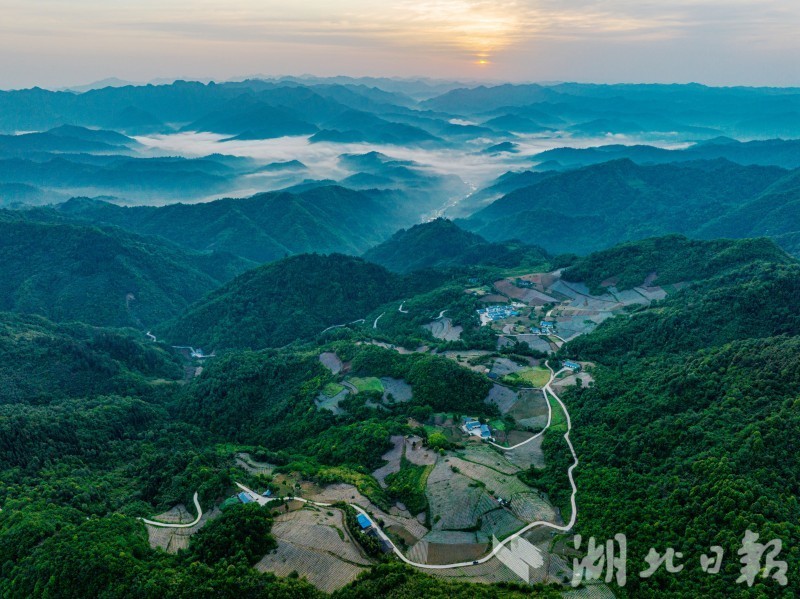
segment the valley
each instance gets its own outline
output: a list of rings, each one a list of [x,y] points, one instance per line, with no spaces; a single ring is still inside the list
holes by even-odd
[[[793,116],[800,98],[793,88],[713,88],[695,85],[498,84],[309,77],[111,87],[89,91],[0,90],[0,567],[0,597],[380,597],[601,598],[792,597],[800,580],[797,438],[800,367],[799,161]],[[788,583],[765,574],[742,586],[737,552],[747,531],[782,542]],[[585,567],[584,557],[622,538],[626,541],[627,579]],[[645,575],[650,551],[680,551],[684,568]],[[719,547],[726,558],[717,575],[707,573],[699,556]],[[754,106],[784,133],[751,121]]]

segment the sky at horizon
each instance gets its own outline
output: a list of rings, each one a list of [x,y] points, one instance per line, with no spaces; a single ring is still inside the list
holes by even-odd
[[[0,88],[67,87],[113,77],[139,82],[175,78],[224,80],[248,75],[389,76],[498,81],[697,82],[712,85],[755,85],[800,86],[800,0],[672,0],[668,3],[651,0],[349,0],[307,0],[289,3],[272,0],[71,0],[0,0]]]

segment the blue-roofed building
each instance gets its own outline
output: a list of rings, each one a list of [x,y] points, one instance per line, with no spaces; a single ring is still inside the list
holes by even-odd
[[[567,360],[563,363],[565,367],[574,371],[580,371],[582,366],[578,363],[573,361]]]
[[[463,421],[462,430],[467,433],[474,434],[473,432],[480,428],[481,425],[479,421],[473,418],[465,417],[464,416]]]
[[[490,427],[485,424],[480,426],[480,437],[483,439],[487,439],[491,438],[491,434]]]
[[[366,515],[362,514],[358,514],[357,518],[357,522],[363,531],[364,530],[369,529],[372,525],[371,521]]]
[[[540,323],[540,327],[543,328],[554,328],[556,323],[553,321],[541,321]]]
[[[248,504],[252,502],[253,500],[249,493],[243,491],[238,494],[238,496],[239,500],[244,504]]]

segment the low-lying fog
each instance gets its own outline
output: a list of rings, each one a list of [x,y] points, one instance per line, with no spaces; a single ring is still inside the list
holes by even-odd
[[[691,144],[673,139],[646,140],[625,136],[584,137],[531,135],[518,137],[513,140],[517,147],[517,153],[482,154],[484,149],[499,141],[495,139],[473,140],[457,148],[426,149],[406,146],[355,143],[347,144],[323,142],[310,144],[308,136],[285,137],[263,140],[225,140],[228,136],[211,133],[186,132],[166,135],[140,136],[135,139],[147,148],[146,153],[155,156],[169,156],[198,157],[219,154],[251,158],[263,165],[294,160],[302,162],[309,169],[298,172],[276,172],[260,173],[239,177],[235,185],[226,195],[237,197],[283,188],[310,179],[316,180],[329,179],[338,181],[356,173],[340,164],[339,157],[343,154],[361,154],[376,151],[398,160],[413,161],[423,170],[435,174],[458,176],[472,190],[484,187],[504,172],[530,169],[538,162],[531,157],[543,151],[559,147],[571,147],[580,148],[613,144],[630,145],[644,143],[668,149],[682,149]],[[217,194],[204,200],[220,198]]]

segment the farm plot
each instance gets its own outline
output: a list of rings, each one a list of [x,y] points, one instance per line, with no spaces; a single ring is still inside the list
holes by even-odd
[[[446,543],[434,543],[428,542],[427,563],[432,564],[448,564],[473,561],[481,557],[487,553],[491,546],[484,543],[454,544]]]
[[[155,516],[150,519],[160,522],[172,524],[182,524],[191,522],[195,520],[196,516],[188,511],[185,505],[180,504],[161,514]]]
[[[188,528],[168,528],[146,525],[149,543],[152,548],[160,548],[170,553],[176,553],[180,550],[188,548],[191,536],[201,529],[208,522],[221,514],[220,510],[215,507],[213,509],[204,513],[200,520],[195,526]],[[183,506],[178,506],[170,511],[155,517],[158,521],[179,523],[193,521],[195,517],[188,514]]]
[[[402,457],[405,440],[402,434],[389,438],[393,445],[392,449],[385,453],[381,458],[388,463],[373,472],[373,476],[383,488],[386,488],[385,477],[400,470],[400,462]]]
[[[405,456],[408,461],[415,465],[431,465],[437,463],[438,455],[433,450],[425,447],[422,447],[420,438],[407,439]],[[414,440],[416,440],[416,449],[412,449]]]
[[[422,539],[430,544],[475,544],[477,541],[476,533],[471,531],[445,530],[432,530]]]
[[[445,317],[443,317],[424,325],[423,328],[430,331],[434,338],[447,341],[455,341],[460,339],[461,334],[463,331],[463,327],[459,326],[453,326],[452,319]]]
[[[545,468],[545,458],[541,447],[544,435],[540,435],[539,437],[521,446],[509,451],[505,452],[505,457],[512,463],[522,469],[527,469],[534,465],[537,468]]]
[[[590,383],[594,382],[593,376],[584,370],[579,372],[557,380],[553,383],[553,389],[560,390],[570,386],[576,385],[579,378],[584,386]]]
[[[321,363],[327,368],[335,375],[340,373],[342,370],[343,364],[341,360],[336,353],[332,352],[323,352],[319,357]]]
[[[514,337],[518,341],[527,344],[532,349],[544,352],[549,352],[553,349],[551,345],[547,340],[547,339],[539,335],[529,334],[521,334]]]
[[[450,465],[457,467],[461,474],[477,482],[483,483],[486,487],[486,489],[498,497],[508,498],[518,493],[530,492],[530,488],[521,481],[514,475],[510,475],[488,467],[461,459],[453,456],[450,460]],[[492,508],[496,507],[497,504],[492,500]]]
[[[453,569],[430,570],[428,574],[445,579],[466,582],[484,583],[487,584],[503,582],[520,582],[520,578],[498,559],[491,559],[484,563],[476,565]]]
[[[259,462],[253,459],[248,453],[241,452],[236,454],[235,459],[235,464],[251,474],[270,475],[274,470],[275,466],[265,462]]]
[[[320,393],[315,400],[316,406],[320,409],[326,409],[337,415],[346,413],[343,409],[339,407],[339,403],[348,397],[349,393],[348,389],[344,389],[333,397],[326,396],[325,393]]]
[[[449,465],[444,462],[439,462],[429,477],[426,493],[429,502],[434,530],[463,530],[475,526],[479,517],[484,513],[494,508],[496,504],[481,486],[476,485],[474,481],[460,473],[453,472]]]
[[[407,518],[397,514],[388,514],[373,504],[352,485],[344,483],[337,483],[328,486],[312,494],[308,494],[307,498],[313,501],[324,503],[334,503],[338,501],[343,501],[347,503],[354,503],[374,513],[375,517],[383,519],[387,526],[394,525],[404,528],[416,538],[422,538],[428,531],[424,524],[415,518]]]
[[[279,540],[277,549],[258,562],[255,567],[259,572],[270,572],[284,578],[294,571],[322,591],[327,593],[331,593],[345,586],[354,580],[365,568],[342,560],[330,554],[295,545],[285,541]]]
[[[496,404],[501,414],[507,414],[519,398],[516,392],[506,387],[494,384],[484,401],[487,403],[491,403]]]
[[[651,301],[663,300],[667,295],[667,290],[657,286],[655,287],[636,287],[635,290],[646,298]],[[673,286],[676,291],[684,285],[680,283]]]
[[[525,367],[507,358],[496,358],[493,362],[491,368],[491,373],[501,377],[519,372]]]
[[[364,392],[373,391],[382,394],[384,393],[384,388],[380,380],[375,377],[350,377],[347,381],[357,389],[359,393]]]
[[[508,374],[503,377],[503,381],[513,385],[526,386],[540,388],[547,384],[550,379],[550,371],[542,367],[524,367]]]
[[[369,560],[363,556],[361,550],[347,532],[341,511],[337,510],[316,511],[308,509],[302,509],[279,515],[275,520],[271,533],[278,539],[296,546],[330,554],[344,561],[360,565],[370,565]]]
[[[519,399],[508,413],[521,425],[536,428],[542,428],[546,425],[548,416],[548,405],[542,392],[537,390],[521,390],[519,393]]]
[[[399,402],[403,403],[412,400],[412,387],[402,379],[398,379],[387,377],[382,377],[380,381],[384,389],[383,401],[389,401],[389,396],[391,396],[395,402]]]
[[[484,444],[478,445],[470,445],[465,450],[456,452],[456,457],[466,461],[473,462],[499,471],[510,476],[514,476],[519,469],[518,467],[508,461],[503,454]]]
[[[594,320],[578,315],[568,319],[559,318],[557,322],[560,336],[567,340],[570,340],[581,335],[587,334],[595,329],[597,324]]]
[[[538,521],[557,522],[558,517],[553,507],[536,492],[529,490],[529,491],[512,496],[510,509],[517,518],[527,523]]]
[[[650,303],[650,300],[634,289],[631,289],[620,291],[614,288],[609,288],[609,292],[619,300],[624,305],[646,305]]]
[[[508,510],[502,508],[498,508],[485,514],[482,519],[482,526],[477,538],[486,542],[491,542],[493,537],[501,540],[523,528],[528,522],[520,519]]]

